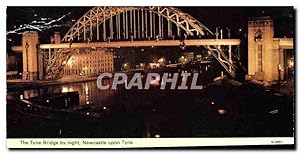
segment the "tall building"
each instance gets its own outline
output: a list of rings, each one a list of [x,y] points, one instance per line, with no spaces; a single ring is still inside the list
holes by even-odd
[[[63,71],[63,75],[80,75],[87,76],[98,75],[99,73],[106,72],[111,72],[114,70],[113,67],[113,53],[104,49],[96,48],[98,49],[93,49],[87,50],[83,52],[82,51],[74,54],[68,61]]]

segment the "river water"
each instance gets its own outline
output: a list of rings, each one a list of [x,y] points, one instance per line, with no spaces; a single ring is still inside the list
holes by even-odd
[[[16,97],[24,99],[43,106],[54,106],[57,108],[79,108],[74,112],[78,112],[80,116],[76,113],[76,118],[51,118],[40,116],[32,116],[31,111],[25,114],[20,114],[14,110],[14,106],[8,103],[8,137],[213,137],[267,135],[277,135],[279,134],[264,134],[267,130],[262,133],[258,133],[259,131],[250,127],[246,123],[252,124],[255,121],[245,121],[241,109],[241,98],[236,95],[238,89],[234,87],[226,87],[225,89],[211,88],[206,91],[202,90],[162,90],[157,87],[151,87],[150,90],[139,90],[135,89],[127,90],[123,88],[103,90],[98,89],[95,81],[84,82],[50,86],[32,89],[22,89],[15,91],[8,91],[8,93]],[[221,75],[222,70],[218,64],[214,63],[195,65],[192,67],[178,68],[171,70],[174,72],[182,72],[184,71],[200,73],[198,80],[198,84],[205,86],[213,81],[213,78]],[[62,95],[74,92],[79,95]],[[110,79],[103,82],[112,83]],[[91,115],[97,115],[96,118]]]

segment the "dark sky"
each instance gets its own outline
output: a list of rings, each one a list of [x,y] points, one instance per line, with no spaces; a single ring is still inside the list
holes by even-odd
[[[239,28],[241,28],[245,34],[247,30],[247,21],[249,17],[260,16],[270,16],[273,18],[275,26],[275,36],[281,37],[285,36],[290,37],[293,35],[293,31],[289,31],[293,28],[294,22],[294,11],[292,7],[179,7],[182,11],[188,13],[198,20],[202,23],[212,31],[214,32],[216,27],[220,26],[225,29],[227,27],[231,29],[232,34],[237,33]],[[46,28],[43,30],[42,35],[40,34],[42,42],[49,39],[51,34],[55,31],[60,31],[62,36],[72,26],[75,21],[81,17],[84,13],[88,11],[91,7],[7,7],[7,32],[11,31],[17,28],[20,28],[20,25],[29,23],[35,20],[39,20],[43,17],[48,22],[54,19],[58,19],[64,15],[67,15],[61,21],[53,22],[57,25],[61,27]],[[12,44],[19,44],[21,34],[12,33],[7,35],[8,41],[16,42]]]

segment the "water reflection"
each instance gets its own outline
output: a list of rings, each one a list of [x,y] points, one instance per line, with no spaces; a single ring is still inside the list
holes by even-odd
[[[79,94],[79,101],[80,105],[90,105],[88,104],[104,105],[101,103],[104,103],[107,98],[108,97],[115,94],[116,92],[116,90],[109,89],[107,90],[101,90],[97,88],[95,81],[92,82],[78,83],[66,85],[67,86],[59,87],[63,89],[68,89],[67,93],[68,92],[73,91],[77,91]],[[109,80],[105,80],[104,82],[106,82],[103,84],[109,84],[113,81]]]
[[[73,115],[62,115],[62,119],[45,122],[45,119],[35,121],[44,125],[40,131],[43,137],[49,135],[54,130],[53,136],[74,137],[153,137],[157,138],[164,137],[182,137],[215,135],[216,136],[221,134],[214,131],[225,130],[220,133],[229,133],[235,132],[235,121],[231,119],[233,113],[231,108],[235,107],[237,103],[226,98],[221,101],[211,98],[211,94],[221,93],[215,96],[220,96],[225,93],[224,90],[216,91],[214,88],[210,93],[205,93],[201,90],[160,90],[160,86],[155,86],[149,90],[140,90],[134,89],[128,90],[123,87],[116,90],[109,89],[105,90],[101,90],[97,88],[96,81],[90,81],[88,82],[76,83],[53,86],[27,90],[23,90],[20,94],[32,100],[37,98],[46,105],[57,102],[56,107],[73,107],[74,104],[79,107]],[[213,78],[220,75],[221,71],[211,66],[204,65],[199,70],[199,66],[195,67],[177,68],[171,71],[178,72],[201,72],[204,74],[200,75],[197,85],[205,85],[213,81]],[[103,80],[103,85],[112,84],[112,80]],[[62,101],[57,100],[61,95]],[[228,125],[222,125],[221,121],[227,124]],[[75,102],[78,97],[77,104],[71,102]],[[236,97],[229,97],[227,98],[231,99]],[[74,118],[75,120],[69,120]],[[186,79],[181,80],[186,81]]]
[[[96,81],[90,81],[92,82],[77,83],[62,85],[48,87],[44,87],[36,89],[23,90],[18,94],[20,99],[29,99],[39,97],[41,97],[46,100],[48,97],[52,97],[52,95],[61,94],[66,94],[72,92],[77,92],[79,95],[79,101],[78,103],[80,106],[85,105],[89,105],[93,104],[98,105],[105,105],[103,104],[107,99],[108,97],[113,95],[118,91],[110,89],[106,90],[102,90],[98,89],[96,85]],[[113,80],[103,80],[103,84],[111,84]]]
[[[37,97],[39,94],[39,90],[37,89],[32,89],[28,90],[24,90],[23,95],[25,99],[28,99],[33,97]]]
[[[97,105],[104,106],[107,101],[108,97],[115,95],[119,90],[106,89],[108,90],[101,90],[97,88],[96,81],[90,81],[88,82],[76,83],[68,84],[53,86],[49,86],[40,88],[32,89],[21,90],[18,97],[22,99],[28,99],[38,97],[42,97],[45,99],[50,96],[54,94],[76,92],[78,92],[79,96],[79,100],[78,104],[81,106],[88,105]],[[206,64],[201,67],[201,65],[192,66],[188,66],[184,68],[176,68],[176,72],[183,73],[193,73],[197,72],[201,74],[199,76],[196,84],[204,85],[212,81],[212,79],[222,73],[217,73],[220,71],[214,71],[219,69],[216,65]],[[102,85],[112,84],[112,79],[107,79],[102,81]],[[156,78],[151,80],[151,85],[159,85],[159,84]],[[181,81],[186,82],[191,79],[181,78]],[[171,73],[167,74],[170,78]],[[211,72],[208,68],[212,69]],[[127,85],[127,79],[125,85]],[[166,81],[160,81],[163,83]],[[203,71],[205,72],[203,75]]]

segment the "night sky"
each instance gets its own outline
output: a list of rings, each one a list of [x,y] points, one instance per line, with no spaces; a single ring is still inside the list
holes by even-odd
[[[294,11],[292,7],[223,7],[180,7],[181,11],[188,13],[197,19],[212,31],[214,31],[215,27],[230,28],[232,33],[233,34],[237,33],[240,28],[245,32],[246,32],[248,18],[256,16],[270,16],[273,18],[275,26],[275,33],[279,38],[284,36],[291,37],[294,33],[286,29],[293,29],[293,21]],[[39,21],[43,20],[47,22],[58,19],[64,16],[61,20],[51,23],[53,27],[46,27],[43,31],[41,37],[41,42],[48,40],[54,31],[60,31],[62,36],[84,13],[88,11],[92,7],[7,7],[7,33],[21,27],[19,25],[32,23],[33,21]],[[15,33],[11,33],[7,34],[8,41],[14,41],[19,42],[20,34],[26,30],[22,30]],[[34,24],[40,24],[38,23],[33,23]]]

